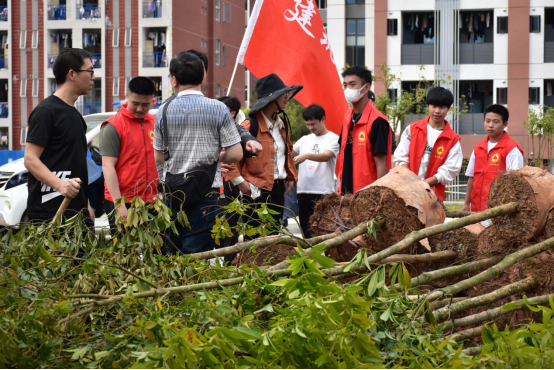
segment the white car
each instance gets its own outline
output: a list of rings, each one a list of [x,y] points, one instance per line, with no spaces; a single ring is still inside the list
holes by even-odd
[[[27,181],[28,183],[28,171],[25,167],[23,157],[0,167],[0,226],[12,226],[27,220],[26,215],[28,192]],[[83,117],[87,125],[87,143],[92,148],[98,150],[99,144],[99,140],[100,124],[117,113],[115,112],[107,112],[88,115]],[[97,179],[100,175],[100,169],[95,173],[89,173],[89,183]],[[157,109],[154,109],[149,112],[155,116]]]

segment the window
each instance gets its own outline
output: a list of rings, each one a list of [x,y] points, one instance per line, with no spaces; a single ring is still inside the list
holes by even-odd
[[[125,47],[130,47],[131,45],[132,28],[125,28]]]
[[[347,0],[346,3],[347,4],[365,4],[365,0]]]
[[[505,17],[497,17],[497,33],[500,34],[507,34],[508,32],[508,17],[504,16]]]
[[[492,43],[494,42],[494,10],[465,11],[460,11],[458,24],[459,30],[459,40],[460,44]],[[465,54],[473,52],[471,51],[465,53],[464,50],[473,49],[469,47],[466,48],[463,44],[460,50],[461,58],[462,60]]]
[[[20,31],[20,41],[19,46],[20,44],[20,49],[25,49],[26,47],[26,31]]]
[[[225,89],[224,88],[222,93],[224,94],[221,96],[227,96],[227,90]]]
[[[391,103],[395,103],[396,102],[397,94],[397,89],[388,89],[388,93],[390,100]]]
[[[201,10],[201,14],[204,14],[204,8],[202,5]]]
[[[507,103],[507,88],[497,88],[497,94],[496,103],[506,105]]]
[[[365,19],[346,19],[346,63],[351,66],[355,65],[364,66],[365,64]]]
[[[231,4],[223,3],[223,8],[222,21],[226,23],[230,23],[231,21],[231,12],[232,6]]]
[[[221,41],[216,39],[215,56],[215,63],[216,65],[220,65],[220,53]]]
[[[32,33],[32,48],[34,49],[38,48],[39,39],[38,34],[38,30],[33,30]]]
[[[23,127],[21,128],[20,145],[25,145],[26,143],[27,127]]]
[[[540,88],[538,87],[530,87],[529,90],[529,104],[540,104]]]
[[[114,47],[118,47],[119,45],[119,30],[120,29],[116,28],[114,29],[113,30],[112,46]]]
[[[20,82],[20,97],[26,97],[27,83],[27,79],[21,79]]]
[[[316,0],[317,5],[318,9],[326,9],[327,7],[327,0]]]
[[[215,0],[215,20],[218,21],[220,20],[220,0]]]
[[[132,78],[130,77],[126,77],[125,80],[125,89],[128,89],[129,84]]]
[[[38,97],[39,95],[39,79],[33,79],[32,90],[32,97]]]
[[[533,33],[540,33],[540,22],[541,24],[540,16],[530,16],[530,32]]]
[[[113,88],[112,95],[115,96],[119,96],[119,78],[114,78],[113,81]]]
[[[222,47],[222,65],[225,66],[226,64],[226,48],[224,47]]]
[[[387,35],[390,36],[394,36],[398,35],[398,19],[388,19],[387,22],[387,27],[388,25],[387,31]]]
[[[216,96],[214,97],[219,98],[221,95],[221,86],[220,84],[216,84],[216,93],[215,91]]]

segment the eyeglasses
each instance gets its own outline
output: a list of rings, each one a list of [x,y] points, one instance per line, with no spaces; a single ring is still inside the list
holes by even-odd
[[[85,72],[90,73],[91,77],[91,79],[94,75],[94,69],[89,69],[91,70],[74,70],[74,72]]]

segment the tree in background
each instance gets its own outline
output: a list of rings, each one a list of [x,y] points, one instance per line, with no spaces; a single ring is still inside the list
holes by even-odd
[[[540,167],[543,165],[550,168],[551,163],[548,163],[552,156],[552,152],[554,132],[554,108],[546,107],[542,104],[538,110],[533,109],[529,109],[527,119],[524,124],[531,139],[531,147],[533,151],[531,154],[535,166]],[[538,152],[535,152],[535,139],[537,139],[538,148]]]

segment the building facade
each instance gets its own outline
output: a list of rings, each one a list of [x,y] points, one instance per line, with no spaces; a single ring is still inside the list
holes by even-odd
[[[461,136],[464,157],[468,159],[476,143],[485,137],[483,126],[483,111],[487,105],[495,103],[506,105],[510,112],[508,132],[522,147],[528,159],[535,150],[524,126],[530,108],[540,110],[542,105],[554,106],[554,2],[547,0],[493,0],[489,1],[467,0],[320,0],[320,6],[324,7],[322,13],[339,71],[347,64],[365,65],[373,71],[379,73],[381,63],[385,63],[401,80],[388,91],[392,99],[403,90],[410,90],[421,76],[429,81],[452,80],[441,84],[454,92],[456,104],[467,113],[449,117],[455,129]],[[377,95],[385,92],[384,83],[375,81],[373,88]]]
[[[244,104],[245,94],[244,77],[244,68],[238,68],[232,90],[228,87],[244,31],[244,0],[0,0],[0,38],[4,52],[0,57],[0,149],[20,150],[24,148],[28,116],[37,104],[56,90],[56,85],[52,70],[53,63],[57,55],[66,48],[82,48],[92,53],[95,70],[95,86],[88,95],[80,97],[76,106],[83,115],[117,110],[118,103],[125,99],[126,86],[131,78],[139,75],[152,78],[156,85],[156,106],[171,95],[172,89],[168,80],[170,58],[178,52],[193,49],[206,53],[209,58],[209,68],[204,92],[209,98],[235,94]]]

